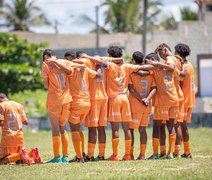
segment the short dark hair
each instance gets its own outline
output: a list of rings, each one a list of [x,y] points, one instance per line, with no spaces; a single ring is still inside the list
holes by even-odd
[[[150,54],[146,55],[145,60],[146,63],[146,59],[150,59],[154,61],[160,61],[160,58],[157,53],[148,53]]]
[[[77,51],[76,54],[76,58],[80,58],[80,55],[86,52],[81,51]]]
[[[142,52],[138,51],[137,51],[133,53],[132,58],[135,60],[136,64],[142,64],[143,63],[144,55]]]
[[[9,98],[7,97],[6,94],[0,92],[0,99],[8,98],[7,99]]]
[[[175,51],[182,57],[188,57],[186,56],[190,55],[190,53],[191,51],[189,46],[185,44],[181,43],[177,44],[175,47]]]
[[[55,52],[53,50],[49,49],[45,49],[43,52],[43,62],[44,60],[44,56],[47,55],[50,57],[55,56]]]
[[[74,60],[76,58],[75,53],[74,51],[71,50],[67,51],[64,55],[64,57],[71,56]]]
[[[155,49],[155,53],[159,52],[157,51],[160,50],[164,48],[167,48],[170,52],[171,50],[170,46],[165,43],[162,43]]]
[[[122,49],[120,47],[116,46],[110,46],[107,51],[107,52],[111,57],[118,58],[122,57],[123,53],[122,54]]]

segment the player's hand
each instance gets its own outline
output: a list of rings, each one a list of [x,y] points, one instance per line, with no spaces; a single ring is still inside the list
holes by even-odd
[[[89,57],[86,53],[82,53],[80,56],[80,58],[89,58]]]
[[[84,64],[78,64],[77,68],[78,67],[81,71],[84,71],[86,67]]]
[[[154,59],[146,59],[147,64],[154,65],[152,66],[157,66],[158,64],[158,62],[153,60]]]
[[[149,104],[149,100],[147,98],[143,98],[142,101],[142,103],[145,104],[143,105],[147,107]]]
[[[52,57],[45,60],[45,62],[49,64],[53,64],[56,60],[56,58],[57,57],[53,56]]]

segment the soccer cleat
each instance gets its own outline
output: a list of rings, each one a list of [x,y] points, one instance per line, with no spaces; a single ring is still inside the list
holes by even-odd
[[[89,161],[87,159],[87,155],[83,152],[82,154],[85,162]]]
[[[180,159],[182,157],[178,154],[175,154],[173,155],[175,159]]]
[[[69,159],[69,163],[77,162],[84,163],[85,161],[83,157],[82,158],[78,158],[76,157],[74,158],[70,160]]]
[[[95,159],[95,161],[101,161],[105,160],[104,156],[97,156]]]
[[[146,160],[144,155],[139,155],[136,160]]]
[[[41,163],[41,159],[40,154],[38,148],[33,148],[31,149],[32,151],[32,157],[33,159],[35,164]]]
[[[129,154],[125,154],[123,158],[122,159],[123,161],[127,161],[132,160],[131,157],[131,155]]]
[[[131,155],[131,160],[135,160],[134,155]]]
[[[190,154],[186,155],[185,153],[181,155],[181,158],[188,158],[192,159],[192,155]]]
[[[86,157],[87,161],[95,161],[95,158],[93,156],[89,158],[87,155],[87,159]]]
[[[20,152],[20,157],[24,164],[31,165],[32,163],[32,159],[29,157],[28,152],[26,149],[22,149]]]
[[[159,159],[166,159],[167,155],[165,154],[160,154],[159,157]]]
[[[23,164],[23,161],[21,160],[19,160],[14,163],[18,164]]]
[[[58,157],[55,157],[49,161],[46,162],[48,163],[62,163],[62,161],[60,156],[56,156]]]
[[[68,156],[63,156],[61,160],[63,164],[64,163],[68,163],[69,161]]]
[[[173,154],[168,154],[166,157],[166,159],[173,159],[173,157],[174,159]]]
[[[108,159],[108,160],[113,161],[118,161],[119,159],[118,160],[118,155],[113,155],[115,154],[111,155]]]
[[[152,154],[154,155],[151,155],[151,156],[146,159],[148,160],[158,160],[159,159],[159,155],[158,154],[156,155]]]

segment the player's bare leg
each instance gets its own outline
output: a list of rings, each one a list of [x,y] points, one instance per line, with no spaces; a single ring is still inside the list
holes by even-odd
[[[65,125],[63,126],[60,125],[61,143],[62,141],[62,152],[63,156],[61,160],[62,160],[63,163],[67,163],[68,161],[68,151],[69,139],[68,134],[66,130],[66,126]]]
[[[95,127],[89,127],[88,130],[88,149],[87,160],[90,161],[94,161],[94,152],[97,138],[97,134],[96,132],[97,128]]]
[[[179,122],[178,121],[175,125],[176,136],[175,149],[174,153],[174,157],[179,157],[179,154],[182,142],[182,134],[181,123]]]
[[[134,129],[130,129],[131,135],[131,152],[130,150],[131,159],[134,160]]]
[[[167,154],[167,159],[171,159],[173,158],[173,154],[175,145],[176,137],[176,133],[174,125],[174,119],[169,119],[171,120],[167,121],[167,126],[169,134],[169,150]]]
[[[160,128],[160,158],[166,158],[166,123],[162,122]]]
[[[141,127],[139,127],[140,139],[140,153],[138,158],[136,159],[140,160],[144,160],[145,159],[145,155],[147,140],[147,136],[146,127],[139,126]]]
[[[105,128],[104,126],[100,126],[96,129],[98,129],[98,136],[99,150],[99,154],[97,158],[99,160],[103,160],[105,159],[104,155],[105,156],[106,139],[106,135]]]

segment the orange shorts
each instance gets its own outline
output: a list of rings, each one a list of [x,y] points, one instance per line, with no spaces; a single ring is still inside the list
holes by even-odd
[[[187,122],[187,123],[191,123],[191,122],[192,108],[184,108],[184,113],[183,120]]]
[[[143,127],[147,127],[149,125],[150,121],[150,114],[144,113],[133,113],[131,114],[132,116],[132,120],[129,124],[129,126],[131,129],[135,129],[141,127],[139,126]]]
[[[70,103],[66,103],[68,104],[60,105],[47,105],[47,107],[48,113],[52,114],[58,118],[59,119],[59,123],[61,126],[65,126],[65,125],[67,122],[69,118],[70,114]]]
[[[175,107],[155,107],[154,109],[153,120],[166,120],[166,121],[170,119],[176,119],[177,116],[179,111],[179,107],[177,106]]]
[[[183,101],[179,101],[179,109],[177,117],[175,120],[175,124],[178,122],[183,122],[184,110],[184,99]]]
[[[91,107],[89,112],[86,118],[85,122],[85,126],[88,127],[92,127],[107,126],[107,112],[108,104],[108,100],[91,100]]]
[[[0,145],[0,158],[3,158],[15,153],[17,153],[24,147],[19,146],[15,147],[1,147]]]
[[[86,117],[89,111],[91,106],[90,99],[80,99],[76,98],[71,102],[70,113],[69,122],[73,124],[78,124],[78,123],[82,124]]]
[[[127,97],[126,94],[120,94],[113,98],[109,98],[108,105],[108,118],[110,122],[130,122],[132,121],[131,116],[131,114],[129,102]]]

